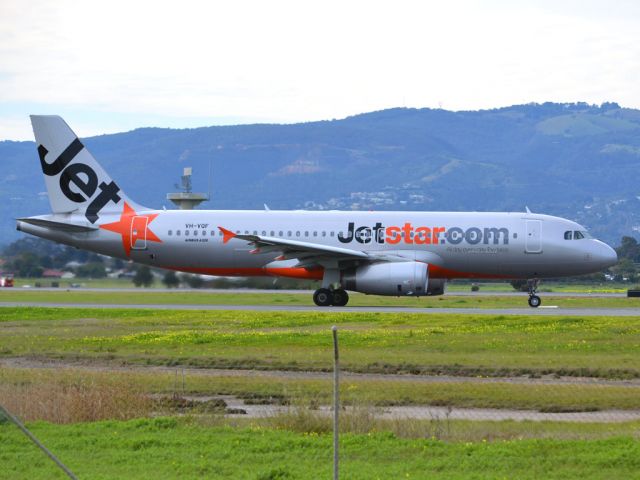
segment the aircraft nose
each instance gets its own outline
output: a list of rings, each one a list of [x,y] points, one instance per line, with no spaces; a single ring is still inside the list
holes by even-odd
[[[598,242],[598,248],[597,248],[593,258],[603,269],[615,265],[618,261],[617,254],[613,248],[606,244],[602,242]]]

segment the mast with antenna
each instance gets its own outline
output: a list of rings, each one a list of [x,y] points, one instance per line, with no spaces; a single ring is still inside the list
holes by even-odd
[[[167,199],[172,201],[180,210],[192,210],[201,203],[210,199],[211,189],[211,162],[210,164],[209,192],[208,194],[192,192],[192,167],[185,167],[183,170],[183,174],[181,177],[181,185],[175,184],[175,187],[181,191],[167,194]]]

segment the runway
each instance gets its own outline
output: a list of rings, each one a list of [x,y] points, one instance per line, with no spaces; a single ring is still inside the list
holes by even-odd
[[[597,316],[640,317],[640,308],[559,308],[552,306],[513,308],[437,308],[425,307],[421,308],[396,306],[388,307],[370,306],[325,307],[292,305],[224,305],[180,304],[120,304],[84,303],[28,302],[0,302],[0,307],[33,307],[68,308],[125,309],[171,310],[247,311],[290,312],[349,313],[395,313],[448,315],[446,314],[469,315],[483,315],[570,316]]]
[[[184,293],[220,294],[292,294],[313,296],[314,290],[285,289],[257,289],[239,288],[221,289],[169,288],[151,288],[145,289],[123,288],[93,288],[85,287],[71,288],[63,287],[55,288],[49,287],[27,288],[15,288],[16,291],[35,291],[58,292],[62,291],[85,292],[129,293],[134,292],[138,294],[169,293],[167,294]],[[482,297],[486,296],[497,297],[522,297],[526,302],[527,292],[505,291],[480,291],[476,292],[455,290],[444,293],[448,297]],[[624,293],[582,292],[548,292],[540,291],[539,295],[543,297],[616,298],[622,298],[628,296]]]

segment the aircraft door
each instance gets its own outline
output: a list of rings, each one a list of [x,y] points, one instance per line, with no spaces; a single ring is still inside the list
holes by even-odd
[[[526,253],[535,254],[542,253],[541,238],[541,226],[542,222],[539,220],[526,220],[526,228],[525,251]]]
[[[148,221],[148,217],[144,216],[135,216],[132,218],[131,229],[131,237],[130,235],[131,249],[134,250],[145,250],[147,247],[147,239],[146,237]]]

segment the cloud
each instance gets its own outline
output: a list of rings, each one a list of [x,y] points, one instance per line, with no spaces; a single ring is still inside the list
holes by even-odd
[[[18,140],[32,140],[31,125],[28,117],[24,116],[4,116],[0,115],[0,141],[7,139]]]
[[[640,52],[639,8],[632,2],[552,2],[463,1],[457,2],[384,1],[316,2],[282,1],[209,2],[205,1],[109,1],[35,0],[28,3],[6,0],[0,3],[0,118],[5,104],[93,112],[93,122],[108,113],[141,118],[173,119],[172,126],[221,117],[278,121],[296,121],[332,118],[399,105],[469,109],[486,108],[533,101],[618,101],[627,106],[640,107],[640,98],[634,83]],[[12,130],[0,131],[2,139]]]

